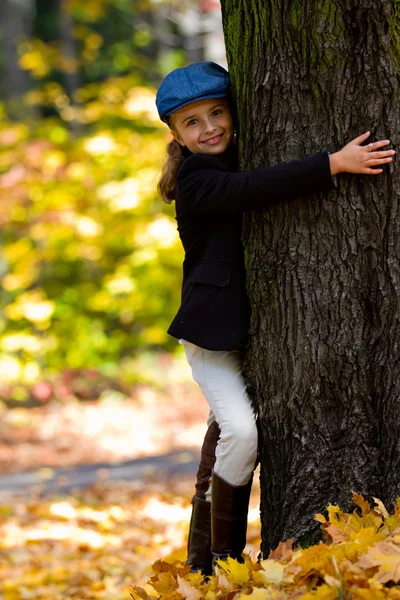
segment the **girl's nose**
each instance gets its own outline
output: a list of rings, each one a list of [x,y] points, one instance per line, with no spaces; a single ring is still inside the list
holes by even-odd
[[[205,131],[206,133],[210,133],[213,132],[216,128],[215,124],[210,120],[207,119],[205,123]]]

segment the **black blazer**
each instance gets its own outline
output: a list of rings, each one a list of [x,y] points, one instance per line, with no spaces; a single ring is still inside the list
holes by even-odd
[[[201,347],[211,350],[223,350],[232,349],[245,341],[249,324],[250,310],[245,287],[245,273],[243,249],[241,238],[243,212],[264,209],[270,205],[290,197],[331,190],[335,186],[331,175],[328,153],[319,154],[303,160],[289,162],[238,173],[236,148],[232,146],[218,157],[206,154],[188,154],[177,175],[176,216],[179,234],[185,251],[181,305],[168,330],[169,334],[177,338],[183,338]]]

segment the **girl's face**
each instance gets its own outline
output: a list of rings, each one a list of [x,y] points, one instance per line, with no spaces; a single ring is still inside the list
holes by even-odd
[[[217,155],[225,151],[232,142],[234,133],[232,117],[227,98],[211,98],[194,102],[174,112],[171,116],[170,124],[172,132],[175,138],[181,146],[185,146],[193,153],[203,153]]]

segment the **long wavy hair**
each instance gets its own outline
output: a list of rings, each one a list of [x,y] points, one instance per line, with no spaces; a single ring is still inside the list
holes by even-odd
[[[167,160],[163,167],[161,177],[157,185],[157,189],[163,201],[169,204],[176,198],[176,183],[178,171],[184,160],[183,147],[174,139],[166,146]],[[171,129],[170,119],[168,119],[167,123]]]

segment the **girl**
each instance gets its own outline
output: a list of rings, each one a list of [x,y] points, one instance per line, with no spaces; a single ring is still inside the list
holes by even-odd
[[[188,564],[207,575],[212,572],[217,558],[231,557],[240,560],[246,543],[247,513],[253,473],[257,456],[257,431],[255,409],[247,393],[242,371],[242,354],[249,322],[250,311],[246,294],[243,249],[241,241],[242,213],[251,210],[261,210],[276,202],[295,196],[326,192],[335,187],[335,176],[341,172],[376,175],[382,172],[383,168],[372,168],[391,162],[394,150],[377,150],[391,143],[385,140],[361,146],[371,133],[364,133],[333,154],[326,152],[301,160],[238,173],[233,121],[229,100],[229,77],[225,69],[214,63],[204,62],[174,70],[163,81],[157,93],[156,102],[160,118],[169,125],[173,138],[167,148],[168,156],[158,188],[164,201],[168,203],[175,199],[178,230],[185,251],[181,305],[168,331],[182,343],[195,380],[199,384],[210,407],[209,426],[203,446],[193,505],[188,545]]]

